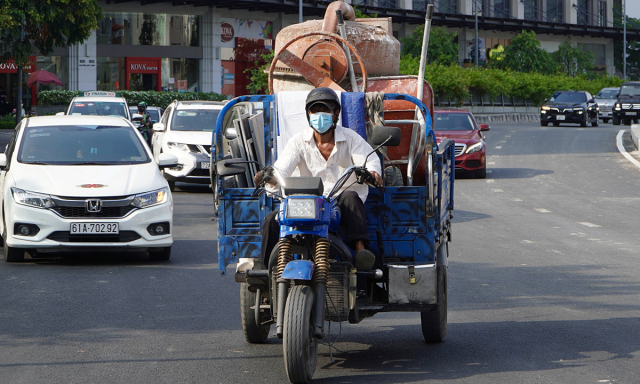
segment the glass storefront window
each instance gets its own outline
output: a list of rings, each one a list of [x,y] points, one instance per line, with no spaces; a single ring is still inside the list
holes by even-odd
[[[53,89],[68,89],[69,81],[69,60],[68,56],[37,56],[37,70],[45,70],[54,74],[63,84],[63,86],[59,86],[54,84],[38,84],[38,91]]]
[[[103,13],[104,18],[99,23],[99,28],[97,32],[97,44],[142,45],[175,46],[200,46],[199,32],[200,28],[200,17],[195,15],[152,14],[133,13]]]
[[[164,91],[181,91],[194,92],[200,90],[200,59],[189,59],[161,58],[161,89]],[[122,90],[126,89],[126,77],[125,66],[126,62],[125,58],[111,57],[97,57],[97,90],[112,91]],[[129,73],[129,90],[156,90],[156,75],[148,75],[136,73]]]

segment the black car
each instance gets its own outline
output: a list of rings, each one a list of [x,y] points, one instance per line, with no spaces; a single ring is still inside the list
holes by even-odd
[[[614,125],[619,125],[623,123],[630,126],[631,122],[638,123],[638,119],[640,118],[640,82],[629,82],[621,84],[618,94],[616,102],[613,109],[612,121]]]
[[[599,126],[599,111],[598,106],[591,94],[585,91],[558,91],[542,105],[540,113],[541,126],[547,126],[551,122],[554,126],[558,126],[562,123],[570,123],[579,124],[585,128],[589,122],[594,127]]]

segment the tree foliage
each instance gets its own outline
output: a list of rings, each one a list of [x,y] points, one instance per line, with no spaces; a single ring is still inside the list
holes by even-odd
[[[626,51],[627,55],[627,80],[640,81],[640,41],[627,41],[627,47]],[[614,64],[617,70],[621,73],[623,73],[623,66],[624,60],[623,56],[624,48],[624,42],[620,40],[616,40],[614,43]],[[627,17],[627,29],[640,29],[640,19],[629,17]],[[622,18],[618,16],[620,28],[622,27]]]
[[[438,63],[448,65],[456,62],[458,57],[458,45],[455,40],[457,35],[455,32],[449,33],[445,27],[433,27],[430,32],[428,49],[427,54],[427,63]],[[420,26],[414,30],[412,34],[400,39],[402,44],[401,51],[401,56],[408,55],[419,58],[421,54],[424,30],[424,26]]]
[[[566,41],[561,43],[558,50],[550,54],[554,60],[559,66],[561,71],[565,72],[570,76],[575,76],[586,73],[594,69],[594,65],[593,63],[594,57],[593,53],[585,52],[578,48],[573,47],[570,41]]]
[[[0,0],[0,63],[13,59],[18,66],[25,66],[29,64],[28,56],[32,55],[37,51],[43,55],[52,54],[54,47],[64,47],[80,43],[86,40],[98,26],[98,22],[102,17],[101,9],[96,0]],[[24,27],[24,36],[22,32],[21,27]]]
[[[256,67],[250,69],[246,69],[245,72],[249,72],[250,76],[250,81],[246,88],[250,94],[264,94],[268,93],[268,72],[274,57],[274,52],[273,50],[268,53],[261,55],[261,59],[254,62]]]
[[[535,36],[535,32],[531,31],[529,32],[523,30],[511,40],[511,44],[501,53],[499,58],[492,60],[490,66],[493,68],[509,70],[519,72],[536,72],[544,74],[553,74],[557,72],[558,66],[552,58],[549,53],[540,47],[540,42]]]

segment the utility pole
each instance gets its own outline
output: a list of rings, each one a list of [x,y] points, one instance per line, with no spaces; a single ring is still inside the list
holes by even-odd
[[[479,47],[478,26],[478,15],[477,4],[477,0],[473,0],[473,5],[475,17],[475,63],[476,69],[479,65]]]
[[[22,70],[22,65],[18,65],[15,62],[17,70],[17,81],[18,85],[16,99],[16,125],[18,125],[22,119],[22,97],[23,99],[22,86],[23,77]],[[24,38],[24,18],[21,24],[21,43]]]
[[[299,0],[299,23],[303,23],[303,0]]]
[[[626,0],[624,0],[623,3],[623,78],[625,82],[627,80],[626,69],[627,68],[626,61],[627,54],[626,53],[627,40],[626,39]]]

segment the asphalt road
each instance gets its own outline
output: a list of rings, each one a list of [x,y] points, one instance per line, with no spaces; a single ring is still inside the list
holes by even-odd
[[[332,323],[330,340],[335,347],[321,346],[314,382],[319,383],[592,383],[640,383],[640,270],[639,263],[640,171],[616,150],[616,136],[620,128],[607,123],[597,128],[541,127],[536,124],[496,125],[487,133],[489,172],[487,179],[457,179],[455,187],[455,214],[449,264],[449,326],[446,342],[430,346],[422,341],[419,316],[411,313],[379,314],[356,325]],[[175,193],[175,241],[171,262],[150,262],[144,254],[93,255],[9,264],[0,261],[0,383],[287,383],[282,358],[282,343],[273,336],[267,345],[249,345],[244,341],[239,320],[239,287],[230,275],[219,277],[216,253],[216,227],[211,218],[211,195],[207,188],[181,185],[185,189]]]

